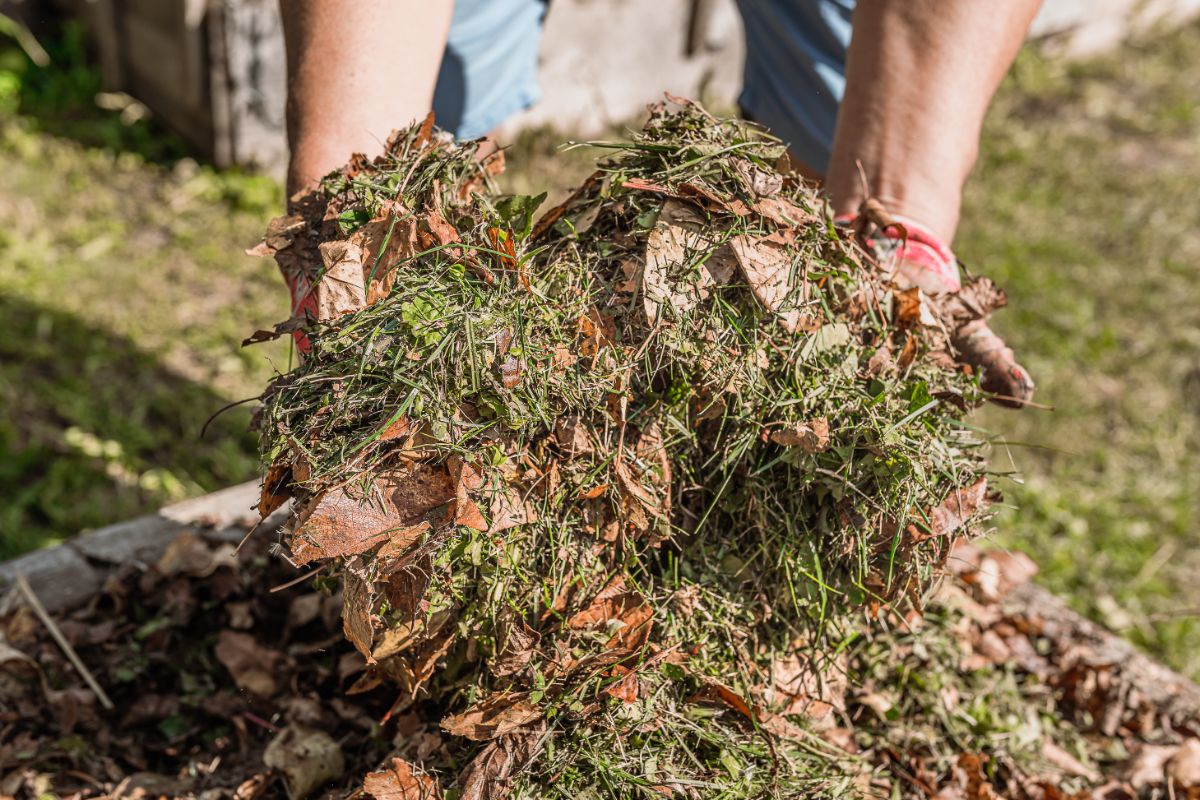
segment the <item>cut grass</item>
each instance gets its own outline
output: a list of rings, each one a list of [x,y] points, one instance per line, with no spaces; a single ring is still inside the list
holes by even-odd
[[[995,319],[1040,382],[1040,399],[1058,407],[1054,413],[988,412],[982,423],[1014,441],[1011,453],[1027,480],[1005,490],[1016,508],[998,520],[1002,541],[1032,552],[1043,568],[1042,581],[1194,677],[1200,676],[1200,525],[1200,402],[1200,209],[1193,198],[1200,179],[1200,140],[1195,86],[1200,85],[1200,26],[1192,26],[1078,65],[1054,64],[1027,52],[1003,87],[986,126],[980,165],[970,183],[957,247],[972,268],[1007,287],[1013,306]],[[170,493],[120,490],[91,438],[66,433],[73,427],[102,441],[120,441],[132,472],[168,469],[189,494],[252,476],[256,459],[252,438],[235,433],[246,417],[233,413],[223,436],[203,441],[180,437],[224,402],[257,392],[271,372],[261,349],[244,354],[236,346],[245,333],[281,318],[287,300],[271,265],[240,256],[280,204],[271,183],[182,166],[175,173],[146,158],[116,157],[98,145],[129,147],[116,116],[85,111],[91,94],[74,93],[74,130],[50,121],[51,102],[2,105],[6,133],[0,150],[1,294],[3,302],[0,435],[0,555],[10,555],[157,506]],[[506,188],[515,191],[571,186],[586,175],[590,157],[566,158],[549,150],[561,134],[524,134],[510,154]],[[171,192],[192,195],[172,212],[158,202]],[[34,91],[18,81],[9,98]],[[0,64],[11,75],[14,57],[6,54]],[[47,129],[88,144],[56,139]]]

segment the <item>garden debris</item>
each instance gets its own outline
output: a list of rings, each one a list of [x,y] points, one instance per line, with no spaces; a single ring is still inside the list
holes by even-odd
[[[1063,662],[1081,671],[1082,682],[1055,688],[1067,702],[1091,680],[1105,687],[1078,699],[1111,698],[1112,683],[1087,663],[1044,649],[997,607],[998,598],[1029,576],[1020,563],[979,556],[960,565],[951,606],[929,605],[935,582],[995,499],[986,477],[987,444],[962,417],[987,399],[976,373],[956,360],[955,342],[1004,302],[1003,292],[982,278],[949,296],[898,287],[850,231],[838,228],[813,188],[776,170],[784,145],[751,123],[717,119],[690,101],[671,98],[628,143],[590,143],[610,154],[564,203],[535,220],[540,197],[499,197],[489,182],[499,165],[433,131],[432,120],[393,135],[375,161],[357,157],[296,203],[299,216],[275,222],[259,252],[272,253],[295,286],[306,287],[303,362],[266,389],[258,417],[265,472],[263,508],[293,499],[281,545],[293,564],[326,566],[320,581],[340,579],[344,630],[366,667],[355,687],[398,692],[386,715],[422,732],[390,753],[412,767],[387,784],[407,793],[415,773],[461,798],[706,796],[751,797],[841,796],[851,791],[1025,797],[1037,781],[1075,791],[1098,775],[1075,728],[1053,724],[1046,688],[1027,687],[1007,662],[1049,681]],[[1110,738],[1129,721],[1122,702],[1088,711]]]
[[[803,649],[773,665],[760,692],[746,696],[713,677],[699,677],[689,705],[653,707],[652,691],[662,691],[661,675],[690,669],[680,650],[661,650],[636,668],[596,665],[606,715],[637,720],[626,739],[613,741],[593,719],[566,708],[568,722],[538,719],[480,743],[441,731],[445,702],[426,693],[380,725],[397,694],[386,683],[350,690],[373,670],[340,635],[334,582],[317,578],[317,592],[298,586],[273,594],[261,591],[293,571],[259,539],[251,539],[238,558],[205,578],[162,574],[155,565],[122,568],[88,606],[56,615],[55,622],[115,701],[115,715],[82,714],[87,687],[42,625],[30,625],[24,604],[0,605],[0,796],[31,800],[42,797],[165,797],[244,800],[305,796],[327,798],[372,797],[393,800],[522,797],[559,797],[550,780],[532,781],[544,768],[579,768],[580,755],[615,767],[640,757],[639,771],[620,778],[659,796],[700,797],[718,780],[733,782],[725,744],[706,734],[726,716],[727,730],[770,762],[767,734],[784,769],[805,769],[807,782],[792,796],[1075,798],[1194,797],[1200,715],[1161,717],[1141,702],[1155,688],[1131,670],[1114,674],[1095,638],[1077,626],[1036,624],[1037,619],[1068,619],[1070,613],[1030,592],[1028,570],[1006,570],[993,598],[984,588],[985,564],[1015,562],[1011,554],[957,546],[949,562],[963,565],[926,606],[921,625],[847,629],[848,644],[826,662],[812,662]],[[232,606],[245,606],[253,624],[245,632],[270,651],[287,655],[275,669],[278,692],[269,698],[231,690],[225,667],[216,659]],[[689,736],[714,775],[698,787],[663,767],[663,730]],[[1076,685],[1106,678],[1116,729],[1105,734]],[[976,660],[975,643],[990,631],[1012,650],[1038,654],[1040,665]],[[705,592],[699,588],[673,600],[680,613],[704,614]],[[515,649],[537,647],[527,630],[509,619]],[[464,719],[485,724],[502,710],[495,702],[490,710]],[[535,700],[509,696],[521,719]],[[183,534],[176,545],[197,552],[194,534]],[[576,727],[552,728],[587,724],[587,737],[565,738]],[[631,592],[628,584],[613,584],[607,598]],[[578,774],[567,769],[560,779],[578,784]],[[215,558],[224,545],[204,543]],[[792,703],[810,704],[797,717]]]
[[[841,706],[825,689],[841,680],[816,673],[790,689],[771,678],[789,658],[814,666],[863,617],[895,613],[924,594],[956,539],[967,534],[987,508],[986,445],[960,418],[987,398],[971,371],[953,362],[949,333],[991,311],[998,293],[981,280],[967,302],[904,292],[847,231],[837,229],[813,188],[777,172],[783,144],[752,124],[716,118],[688,100],[678,109],[659,107],[629,144],[593,143],[614,152],[566,202],[534,222],[540,197],[498,197],[473,149],[430,134],[429,124],[396,133],[373,163],[357,158],[297,204],[301,217],[274,222],[259,252],[272,252],[296,285],[313,287],[303,363],[268,387],[258,419],[265,466],[264,509],[285,493],[294,499],[284,542],[295,564],[330,563],[343,581],[344,630],[375,674],[400,686],[399,708],[426,696],[442,707],[445,733],[496,747],[539,726],[547,728],[511,788],[514,796],[545,791],[545,780],[572,794],[605,785],[618,796],[640,797],[641,789],[619,776],[642,770],[617,744],[637,732],[663,783],[788,797],[824,784],[809,772],[801,737],[781,736],[764,752],[756,721],[787,732]],[[469,772],[431,775],[465,792]],[[707,696],[726,708],[694,721]],[[687,614],[673,599],[692,596]]]

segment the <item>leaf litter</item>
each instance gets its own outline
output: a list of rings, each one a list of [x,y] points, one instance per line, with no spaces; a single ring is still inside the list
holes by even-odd
[[[979,554],[961,541],[979,530],[990,500],[985,442],[962,418],[987,397],[954,357],[950,334],[1002,304],[1003,293],[981,278],[951,299],[894,287],[852,236],[834,227],[814,190],[775,169],[784,147],[763,131],[672,97],[628,143],[591,143],[609,154],[567,202],[537,217],[541,197],[500,197],[490,185],[501,159],[475,159],[474,144],[454,145],[426,124],[393,135],[379,160],[355,159],[273,225],[258,249],[315,292],[311,311],[251,340],[299,332],[309,347],[300,365],[267,388],[257,418],[264,458],[263,514],[292,500],[279,559],[205,557],[192,541],[149,572],[126,571],[75,627],[111,626],[84,654],[108,682],[123,680],[124,722],[99,719],[86,691],[16,611],[2,619],[21,659],[0,648],[8,743],[0,745],[0,795],[45,793],[238,797],[315,794],[397,798],[1118,797],[1191,789],[1196,718],[1152,713],[1118,670],[1003,606],[1034,570],[1018,558]],[[323,567],[313,592],[264,593],[287,563]],[[90,751],[71,751],[77,729]]]

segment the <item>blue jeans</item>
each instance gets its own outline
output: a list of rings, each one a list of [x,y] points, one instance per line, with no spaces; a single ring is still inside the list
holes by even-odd
[[[851,33],[850,19],[855,0],[737,0],[746,32],[745,78],[739,102],[744,112],[788,142],[793,152],[807,165],[823,172],[828,163],[838,108],[844,89],[844,64]],[[440,125],[464,140],[487,134],[511,115],[541,99],[537,81],[537,54],[546,5],[544,0],[457,0],[434,99],[434,110]]]

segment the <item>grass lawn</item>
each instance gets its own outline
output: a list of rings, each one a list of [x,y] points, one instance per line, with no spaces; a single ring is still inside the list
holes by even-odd
[[[1025,52],[1002,90],[986,127],[980,164],[969,186],[958,249],[973,270],[991,275],[1009,289],[1012,307],[996,320],[1040,383],[1039,399],[1055,411],[986,412],[979,423],[1010,443],[997,449],[996,469],[1024,475],[1005,488],[1011,504],[996,520],[998,540],[1033,553],[1043,567],[1042,581],[1087,612],[1200,679],[1200,247],[1200,108],[1200,26],[1155,36],[1098,60],[1065,66]],[[281,203],[281,192],[270,180],[210,170],[183,157],[179,145],[143,121],[130,125],[90,108],[96,81],[69,36],[54,47],[55,69],[36,70],[13,48],[0,52],[0,401],[0,556],[9,556],[161,504],[252,477],[257,463],[244,407],[231,411],[201,440],[201,423],[222,404],[256,394],[277,364],[286,367],[287,349],[280,344],[241,350],[241,337],[286,316],[285,292],[271,265],[241,255]],[[588,172],[586,153],[555,153],[558,134],[526,133],[511,151],[506,186],[513,191],[563,190]]]

